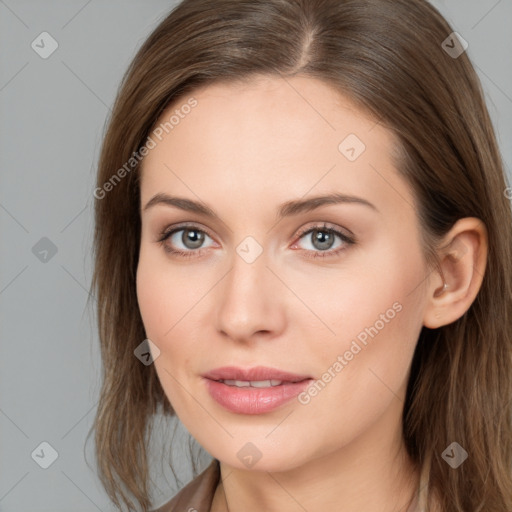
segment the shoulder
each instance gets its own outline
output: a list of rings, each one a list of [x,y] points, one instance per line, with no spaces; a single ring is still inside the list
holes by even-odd
[[[151,512],[173,512],[176,510],[187,512],[193,510],[197,512],[209,512],[211,507],[215,491],[220,479],[220,467],[218,459],[213,459],[210,465],[201,473],[191,481],[183,488],[169,501],[160,506],[158,509],[155,509]]]

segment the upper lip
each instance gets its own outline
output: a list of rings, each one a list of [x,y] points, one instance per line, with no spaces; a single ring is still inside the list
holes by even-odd
[[[260,366],[249,368],[243,368],[232,366],[224,366],[212,370],[202,375],[204,377],[213,380],[228,380],[251,381],[278,380],[288,382],[298,382],[312,377],[305,375],[295,374],[277,369],[275,368]]]

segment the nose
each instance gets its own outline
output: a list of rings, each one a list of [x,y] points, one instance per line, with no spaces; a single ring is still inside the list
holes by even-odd
[[[280,335],[284,329],[286,321],[286,292],[282,283],[276,276],[276,269],[269,269],[269,262],[264,250],[254,261],[246,260],[237,253],[233,254],[232,267],[217,288],[215,300],[217,330],[226,338],[239,342],[248,342],[262,337],[270,339]]]

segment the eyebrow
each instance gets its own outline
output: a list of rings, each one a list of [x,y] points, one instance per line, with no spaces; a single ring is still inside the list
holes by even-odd
[[[325,205],[334,204],[350,204],[363,205],[372,209],[376,212],[379,212],[376,206],[364,199],[359,197],[338,193],[334,193],[326,195],[317,196],[306,199],[292,200],[286,202],[280,205],[277,214],[279,219],[311,211]],[[220,220],[218,215],[209,207],[203,203],[189,199],[170,195],[163,193],[159,193],[150,199],[143,209],[143,212],[156,205],[161,204],[178,208],[185,211],[192,212]]]

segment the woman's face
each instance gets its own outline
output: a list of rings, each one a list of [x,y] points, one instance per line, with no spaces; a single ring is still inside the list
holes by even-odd
[[[323,82],[297,76],[289,79],[266,78],[246,86],[220,84],[197,89],[192,99],[184,98],[167,109],[157,124],[175,119],[151,138],[155,144],[144,159],[140,185],[142,230],[137,280],[138,301],[147,336],[161,351],[154,363],[165,393],[185,427],[211,455],[234,467],[244,468],[255,464],[261,470],[287,470],[358,443],[375,456],[383,442],[399,442],[401,414],[411,360],[423,322],[428,271],[420,249],[420,229],[410,189],[391,164],[392,135]],[[223,375],[204,375],[225,366],[249,369],[261,366],[294,374],[296,378],[273,374],[238,375],[254,384],[215,381]],[[335,194],[360,198],[338,202],[312,199]],[[157,194],[182,198],[182,202],[152,200]],[[189,207],[197,203],[208,209],[212,216]],[[160,244],[162,233],[177,230]],[[236,380],[237,375],[224,375],[227,380]],[[311,380],[292,383],[307,376]]]

